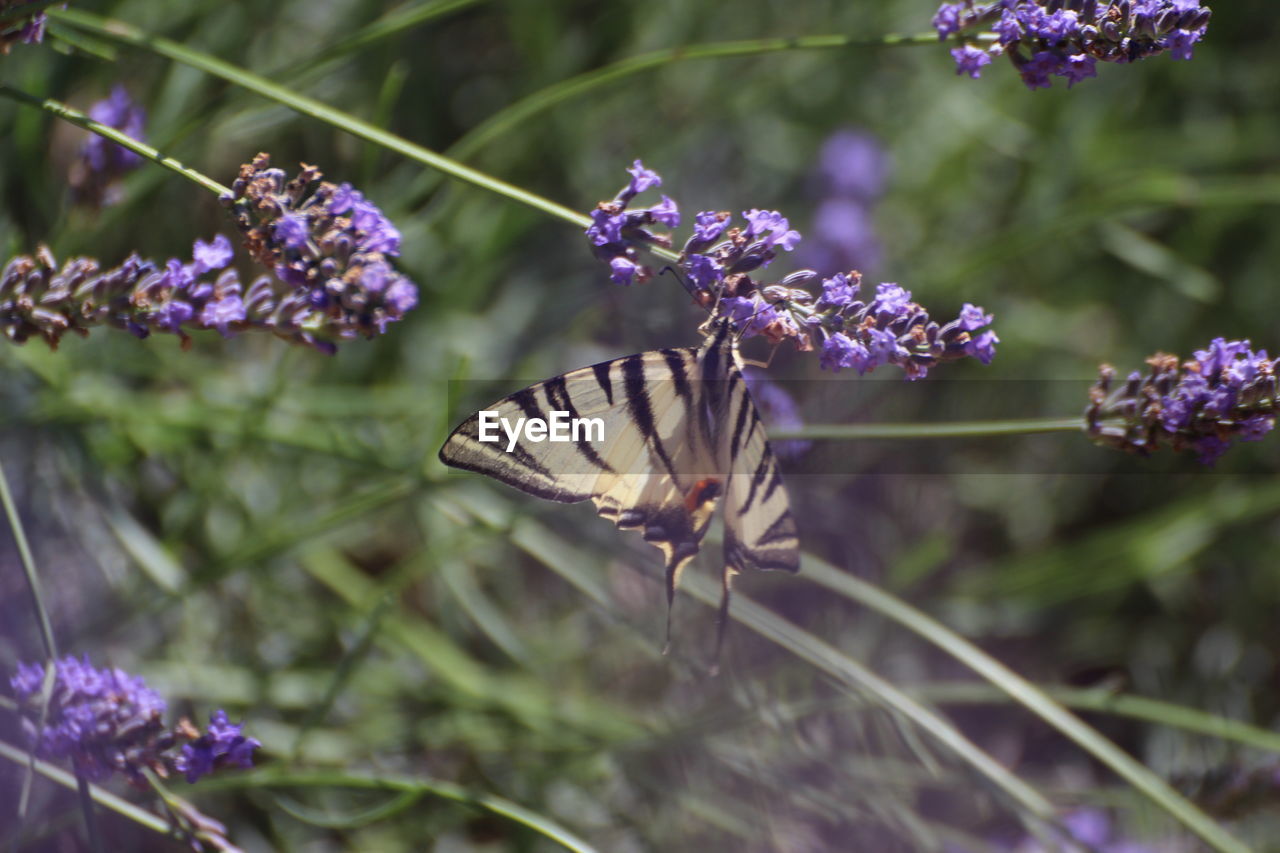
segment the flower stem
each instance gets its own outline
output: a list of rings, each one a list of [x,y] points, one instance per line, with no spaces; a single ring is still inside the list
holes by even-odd
[[[820,440],[894,439],[944,438],[1023,435],[1058,432],[1078,432],[1086,428],[1083,419],[1076,417],[997,421],[984,421],[941,423],[925,423],[819,424],[807,425],[791,429],[770,430],[771,440],[799,439]]]
[[[228,188],[205,175],[184,165],[175,159],[164,155],[156,149],[114,128],[96,121],[84,114],[61,102],[36,96],[0,82],[0,95],[19,102],[38,107],[61,119],[97,134],[136,153],[142,157],[171,170],[220,195],[231,192]]]
[[[2,464],[0,464],[0,499],[17,547],[26,578],[33,609],[39,625],[46,658],[49,661],[56,661],[59,655],[58,649],[48,612],[44,604],[38,574],[25,532],[7,481]]]
[[[741,57],[796,50],[833,49],[851,47],[878,47],[936,45],[940,42],[936,33],[913,35],[892,34],[873,38],[857,38],[841,35],[822,35],[746,40],[687,45],[657,50],[623,59],[609,65],[580,74],[549,86],[503,108],[470,130],[446,152],[449,157],[466,160],[489,143],[513,130],[519,123],[558,104],[624,78],[683,61]]]
[[[49,11],[52,18],[109,40],[147,50],[220,78],[288,107],[296,112],[325,122],[356,137],[373,143],[453,177],[555,216],[584,229],[591,223],[588,217],[574,210],[474,169],[314,99],[304,96],[244,69],[162,37],[147,34],[132,26],[73,9]]]

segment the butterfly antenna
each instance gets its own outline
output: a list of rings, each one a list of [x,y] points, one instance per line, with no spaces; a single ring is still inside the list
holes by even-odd
[[[675,267],[668,265],[658,272],[660,275],[670,273],[676,278],[695,302],[705,308],[707,307],[699,298],[701,291],[690,281]]]

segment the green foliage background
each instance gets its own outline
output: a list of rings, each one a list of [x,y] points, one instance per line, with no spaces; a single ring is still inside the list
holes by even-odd
[[[259,150],[284,167],[305,161],[364,190],[404,231],[403,270],[421,285],[421,306],[380,340],[347,344],[332,359],[259,337],[137,340],[105,329],[49,352],[39,342],[0,351],[0,457],[16,489],[62,648],[144,674],[179,710],[201,716],[224,706],[264,743],[262,770],[211,781],[190,794],[246,850],[545,850],[553,823],[601,850],[990,850],[1022,834],[1027,810],[886,705],[884,694],[819,670],[787,644],[735,624],[721,677],[705,677],[714,612],[687,594],[677,601],[675,651],[660,656],[663,609],[656,552],[580,507],[549,505],[477,477],[445,471],[434,456],[448,429],[468,411],[529,381],[628,352],[694,343],[699,313],[668,278],[628,290],[611,285],[577,228],[407,160],[188,67],[63,24],[44,48],[20,46],[0,62],[4,82],[84,109],[120,81],[148,108],[152,144],[224,183]],[[846,126],[871,132],[892,155],[892,176],[874,219],[886,253],[874,280],[898,281],[941,317],[972,300],[994,311],[1002,345],[993,365],[950,364],[919,385],[851,376],[797,385],[808,419],[828,423],[1074,416],[1100,361],[1128,372],[1155,350],[1188,354],[1219,335],[1277,348],[1275,271],[1280,264],[1280,77],[1275,14],[1263,0],[1221,1],[1193,61],[1110,66],[1075,89],[1028,92],[1002,62],[977,81],[956,77],[945,46],[855,47],[669,63],[607,83],[523,118],[480,147],[467,134],[520,99],[625,57],[682,45],[781,36],[927,32],[931,2],[406,2],[440,14],[365,41],[348,38],[397,6],[370,2],[83,2],[74,4],[214,55],[441,152],[582,212],[615,192],[634,157],[660,172],[683,210],[779,208],[806,234],[815,203],[814,162],[824,138]],[[741,579],[741,614],[752,600],[939,710],[974,742],[1059,807],[1112,806],[1126,836],[1165,843],[1192,836],[1128,784],[902,620],[816,579],[848,572],[948,625],[1038,686],[1090,688],[1088,721],[1258,849],[1280,849],[1274,788],[1240,792],[1240,778],[1274,765],[1279,707],[1276,440],[1234,448],[1210,474],[1189,458],[1129,459],[1065,433],[1036,437],[824,442],[787,469],[806,550],[835,568]],[[69,206],[65,172],[85,134],[34,109],[0,101],[0,247],[8,257],[47,242],[58,256],[186,255],[194,238],[232,232],[210,194],[153,165],[130,176],[121,203],[95,216]],[[41,654],[15,552],[0,550],[0,671]],[[37,783],[34,820],[1,836],[16,849],[44,849],[76,833],[75,797]],[[1163,704],[1148,720],[1116,713],[1110,695],[1148,697],[1258,727],[1235,739],[1189,732]],[[177,844],[119,818],[103,818],[115,849],[177,849]],[[781,352],[774,375],[818,380],[817,360]],[[525,822],[443,793],[500,798],[530,811]],[[692,586],[714,596],[714,547],[690,568]],[[16,802],[22,767],[0,768],[2,798]]]

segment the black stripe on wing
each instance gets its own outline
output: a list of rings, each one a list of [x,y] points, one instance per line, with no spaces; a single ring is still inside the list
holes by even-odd
[[[553,410],[568,412],[571,419],[576,419],[580,416],[571,399],[568,391],[565,376],[560,376],[546,381],[542,387],[549,403]],[[580,437],[575,442],[575,446],[581,455],[597,467],[609,473],[617,473],[599,454],[588,439]]]
[[[675,467],[658,434],[644,370],[644,354],[639,354],[622,359],[622,368],[624,389],[628,403],[628,407],[634,423],[665,467],[667,475],[675,478],[677,474]]]
[[[500,446],[500,442],[480,442],[478,432],[479,412],[457,427],[443,445],[438,455],[440,461],[449,466],[486,475],[534,496],[553,501],[571,503],[582,501],[592,497],[588,490],[571,489],[532,455],[517,444],[510,453]]]

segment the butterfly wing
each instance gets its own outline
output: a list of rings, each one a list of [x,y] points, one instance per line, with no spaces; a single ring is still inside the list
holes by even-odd
[[[770,447],[761,418],[742,375],[740,360],[734,348],[723,386],[721,409],[715,443],[719,467],[728,472],[724,490],[724,564],[715,658],[717,662],[727,620],[733,576],[747,568],[795,572],[799,571],[799,544],[796,525],[777,461]]]
[[[578,441],[534,443],[520,439],[509,450],[506,436],[500,442],[480,441],[480,412],[468,419],[449,436],[439,454],[444,464],[485,474],[535,496],[562,502],[594,501],[598,513],[622,529],[637,529],[665,555],[668,601],[672,601],[681,569],[699,550],[719,493],[708,476],[716,464],[707,423],[693,379],[697,374],[698,349],[666,349],[603,362],[533,385],[494,403],[487,410],[512,423],[518,418],[548,418],[552,411],[566,412],[570,418],[599,418],[603,423],[603,438],[593,441],[581,435]]]

